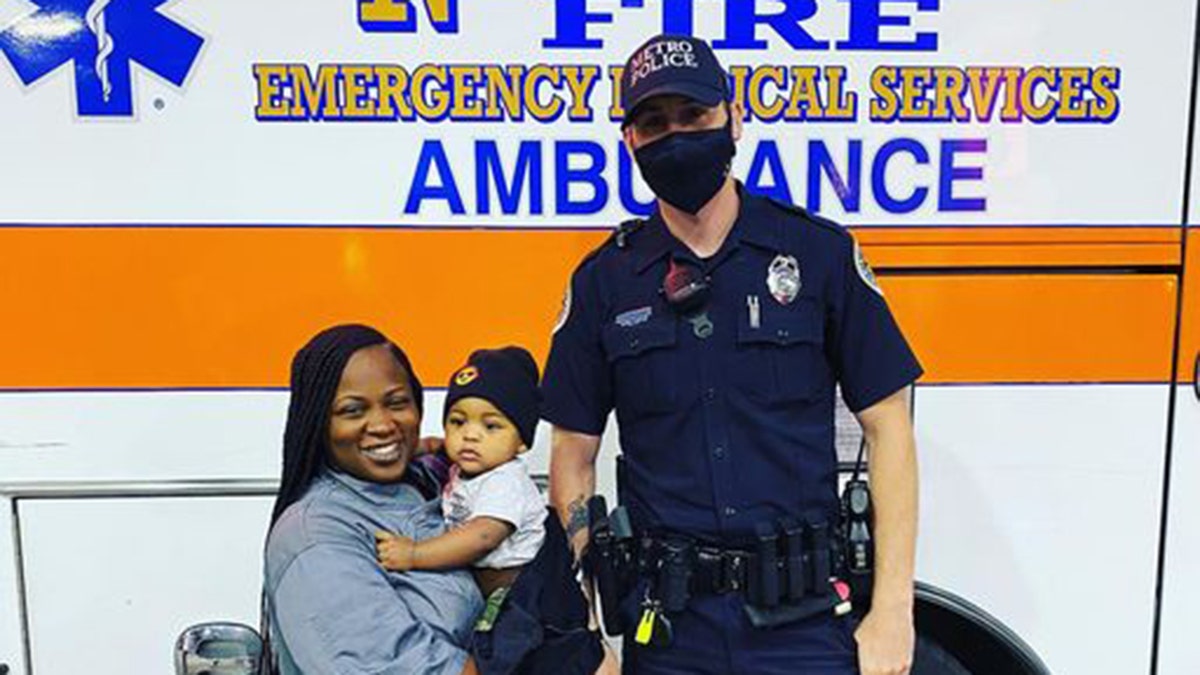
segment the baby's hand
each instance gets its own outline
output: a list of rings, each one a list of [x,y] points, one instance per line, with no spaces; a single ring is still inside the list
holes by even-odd
[[[411,570],[415,555],[416,541],[408,537],[383,531],[375,531],[377,556],[382,567],[388,570],[402,572]]]

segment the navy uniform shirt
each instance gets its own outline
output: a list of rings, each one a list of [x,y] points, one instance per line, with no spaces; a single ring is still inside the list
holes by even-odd
[[[834,517],[837,506],[834,434],[835,384],[840,382],[844,401],[857,413],[913,382],[922,372],[849,232],[792,206],[747,194],[739,184],[740,212],[723,246],[713,257],[701,260],[670,233],[657,212],[618,247],[614,237],[583,261],[574,273],[545,370],[543,416],[556,427],[599,436],[611,410],[616,409],[622,455],[617,473],[620,496],[638,529],[653,532],[678,532],[730,546],[752,537],[756,523],[788,515],[816,522]],[[707,338],[698,337],[692,321],[673,312],[660,289],[671,259],[699,266],[710,278],[711,292],[706,312],[713,329]],[[799,289],[793,295],[778,287],[798,270]]]

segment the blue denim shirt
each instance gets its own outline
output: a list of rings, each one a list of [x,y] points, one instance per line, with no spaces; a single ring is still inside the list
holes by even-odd
[[[411,675],[420,673],[458,675],[463,668],[475,619],[482,608],[482,600],[473,580],[466,571],[391,573],[377,563],[374,531],[385,530],[424,540],[445,532],[439,500],[425,500],[416,488],[405,483],[389,485],[371,483],[327,469],[317,477],[303,497],[284,512],[269,534],[265,556],[265,581],[272,627],[271,637],[283,673]]]

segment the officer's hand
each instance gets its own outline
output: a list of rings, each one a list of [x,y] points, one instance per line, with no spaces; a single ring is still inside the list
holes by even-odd
[[[881,608],[873,608],[866,616],[856,630],[854,636],[858,646],[859,669],[862,675],[908,675],[912,664],[915,639],[915,633],[911,609],[905,610],[892,610]]]
[[[390,571],[404,572],[412,569],[414,561],[416,544],[414,540],[404,536],[378,530],[375,534],[377,554],[381,566]]]

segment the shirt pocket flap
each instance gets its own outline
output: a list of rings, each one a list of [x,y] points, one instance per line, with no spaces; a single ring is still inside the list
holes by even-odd
[[[789,346],[799,344],[823,344],[823,324],[820,306],[814,298],[801,297],[796,299],[792,305],[781,305],[770,298],[760,301],[757,322],[754,319],[754,310],[744,311],[742,319],[739,323],[737,340],[739,344],[765,344],[783,346]]]
[[[626,327],[614,325],[608,327],[604,330],[602,338],[607,358],[611,363],[624,358],[635,357],[651,350],[673,346],[677,340],[677,323],[669,316],[633,326]]]

